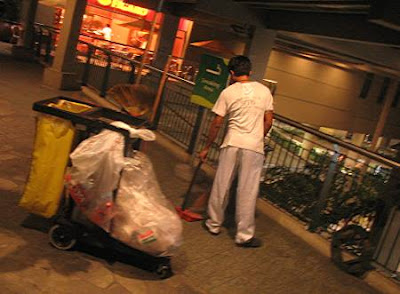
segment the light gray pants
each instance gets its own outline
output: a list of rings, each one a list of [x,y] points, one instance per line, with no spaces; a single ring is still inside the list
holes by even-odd
[[[263,165],[264,155],[250,150],[228,146],[220,150],[219,162],[210,197],[208,205],[208,212],[209,218],[206,222],[207,227],[214,233],[218,233],[224,220],[224,215],[228,202],[228,198],[230,188],[237,171],[238,171],[238,183],[236,199],[236,216],[237,231],[235,239],[235,243],[242,243],[252,238],[255,232],[255,210],[256,202],[259,190],[259,183]]]

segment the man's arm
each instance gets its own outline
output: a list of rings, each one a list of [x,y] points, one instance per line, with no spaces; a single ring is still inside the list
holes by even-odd
[[[203,161],[205,161],[209,150],[212,144],[216,138],[220,129],[221,129],[224,119],[224,117],[217,115],[216,115],[211,124],[209,129],[209,133],[207,139],[206,144],[202,151],[199,154],[199,158]]]
[[[264,138],[267,135],[272,126],[273,118],[273,111],[266,111],[264,115]]]

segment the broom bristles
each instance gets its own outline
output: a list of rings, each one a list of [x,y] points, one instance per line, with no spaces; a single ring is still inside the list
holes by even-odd
[[[197,213],[191,211],[187,209],[183,210],[182,209],[182,208],[178,206],[179,207],[175,207],[176,210],[181,219],[182,219],[189,222],[199,221],[204,219],[203,216]]]

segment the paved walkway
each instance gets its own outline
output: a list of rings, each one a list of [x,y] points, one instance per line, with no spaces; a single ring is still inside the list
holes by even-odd
[[[38,220],[17,206],[29,171],[34,134],[35,114],[31,110],[31,105],[35,101],[60,95],[82,97],[79,92],[61,92],[41,87],[41,67],[33,63],[16,62],[7,55],[7,48],[0,44],[0,224],[0,294],[71,293],[77,294],[180,293],[333,293],[377,293],[363,281],[342,272],[333,265],[328,258],[322,256],[301,240],[259,212],[257,214],[257,235],[265,241],[265,246],[259,249],[246,249],[234,247],[232,229],[226,229],[217,237],[212,237],[202,230],[200,223],[184,223],[184,243],[176,257],[171,261],[175,275],[168,280],[160,280],[152,274],[131,265],[119,262],[108,264],[105,259],[92,254],[79,251],[62,252],[52,248],[48,243],[47,236]],[[164,144],[165,139],[160,138],[157,142],[149,144],[147,151],[153,162],[161,186],[166,196],[176,203],[180,202],[188,183],[180,178],[173,172],[183,159]]]

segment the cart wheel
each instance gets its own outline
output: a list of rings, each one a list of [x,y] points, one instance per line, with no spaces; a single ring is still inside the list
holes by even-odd
[[[57,224],[53,226],[52,226],[49,231],[49,237],[51,245],[58,249],[63,250],[69,250],[73,248],[77,242],[77,239],[76,232],[73,226],[69,225],[63,225]]]
[[[173,274],[172,270],[170,266],[165,264],[159,264],[155,271],[158,276],[162,279],[166,279],[172,276]]]

